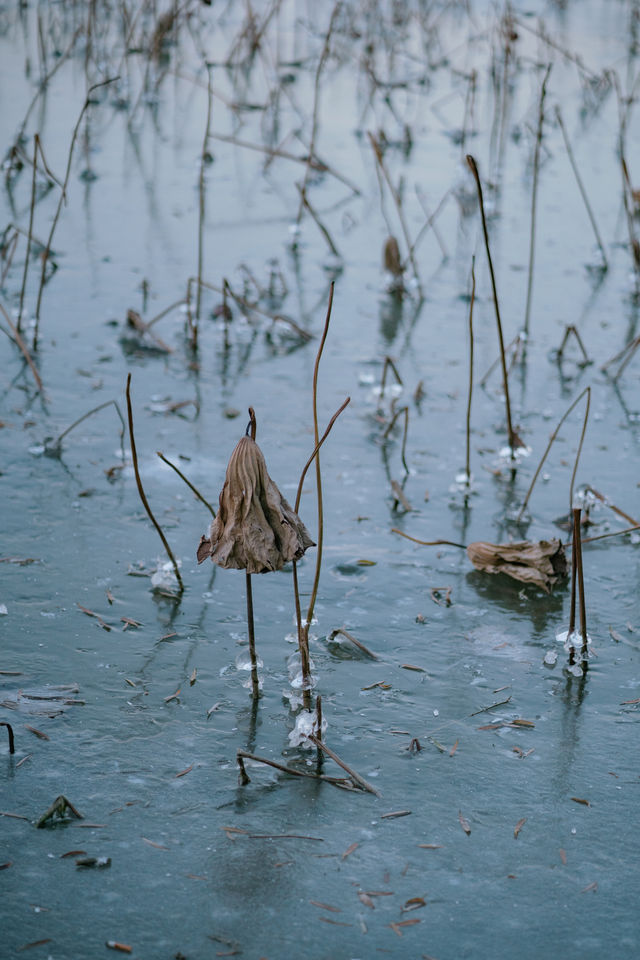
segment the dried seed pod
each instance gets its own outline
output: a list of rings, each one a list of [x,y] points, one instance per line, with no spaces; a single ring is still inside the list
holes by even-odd
[[[474,566],[479,570],[491,573],[502,573],[521,582],[537,586],[549,593],[552,586],[567,573],[567,563],[562,542],[558,539],[553,539],[534,542],[521,542],[505,544],[494,544],[482,541],[469,544],[466,552]]]
[[[219,510],[211,526],[208,537],[202,536],[197,552],[198,563],[209,557],[222,568],[245,569],[248,573],[262,573],[281,569],[285,563],[300,559],[308,547],[315,545],[303,523],[269,476],[263,454],[252,436],[245,436],[239,441],[230,458],[223,488],[219,498]]]

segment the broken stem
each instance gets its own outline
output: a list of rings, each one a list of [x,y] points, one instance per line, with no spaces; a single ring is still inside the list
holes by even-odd
[[[126,392],[128,419],[132,458],[137,488],[142,503],[148,516],[158,533],[167,554],[172,564],[179,587],[179,593],[181,596],[184,590],[184,585],[176,559],[162,530],[151,509],[144,490],[139,472],[137,454],[134,434],[132,404],[130,395],[131,373],[127,375]]]
[[[247,612],[248,635],[251,664],[252,695],[255,699],[259,697],[260,693],[255,642],[252,589],[251,574],[246,570],[246,590]]]
[[[175,471],[178,475],[192,491],[197,498],[207,507],[214,519],[216,515],[215,511],[211,505],[191,482],[187,478],[180,470],[179,468],[164,456],[162,452],[157,451],[157,455],[161,460]]]
[[[514,451],[517,444],[516,436],[512,424],[505,351],[503,335],[495,277],[490,250],[488,231],[484,207],[482,186],[476,162],[472,155],[467,155],[466,159],[476,182],[485,245],[490,275],[496,318],[497,328],[499,341],[506,414],[508,439],[512,459],[514,459]]]

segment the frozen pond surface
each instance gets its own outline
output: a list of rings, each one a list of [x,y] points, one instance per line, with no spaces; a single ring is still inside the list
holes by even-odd
[[[1,3],[0,8],[0,114],[5,162],[0,192],[1,364],[0,720],[15,730],[15,755],[0,726],[0,953],[79,960],[125,950],[140,958],[437,958],[637,957],[640,950],[638,843],[640,667],[639,537],[629,533],[584,545],[587,620],[594,651],[587,674],[575,675],[556,636],[569,627],[569,579],[549,592],[476,569],[458,546],[420,546],[396,534],[461,544],[561,537],[586,402],[581,398],[558,432],[519,525],[515,522],[550,436],[568,407],[590,386],[590,411],[574,489],[594,488],[623,515],[590,494],[588,538],[638,523],[640,434],[639,282],[632,251],[638,196],[638,5],[630,0],[485,2],[188,3],[162,21],[170,4]],[[380,793],[380,797],[246,761],[250,784],[238,783],[238,749],[313,774],[317,752],[292,746],[289,670],[296,634],[291,567],[252,580],[263,693],[256,704],[247,690],[245,576],[195,559],[211,515],[156,452],[161,450],[216,507],[228,459],[254,407],[268,471],[290,503],[313,447],[312,378],[332,281],[336,281],[331,322],[317,382],[320,432],[348,395],[352,398],[321,451],[325,546],[310,647],[331,749]],[[514,428],[531,451],[514,470],[498,456],[507,439],[493,299],[475,185],[464,155],[473,154],[480,171],[506,345],[529,330],[507,357]],[[150,583],[167,558],[138,496],[126,420],[125,382],[129,373],[139,469],[148,499],[181,566],[183,597]],[[465,466],[471,264],[475,255],[474,387],[471,411],[471,494],[455,481]],[[390,234],[398,240],[406,293],[389,293],[382,251]],[[316,472],[309,470],[299,514],[317,540]],[[82,815],[34,826],[60,794]],[[297,564],[304,609],[313,585],[316,550]],[[155,324],[142,337],[126,323],[128,310]],[[570,159],[575,163],[603,244],[600,250]],[[10,336],[17,325],[43,387]],[[40,272],[52,225],[53,233],[39,308]],[[32,201],[34,135],[41,143]],[[337,629],[345,629],[378,657],[368,656]],[[54,441],[83,414],[103,405],[61,439]],[[328,757],[322,772],[344,774]],[[70,157],[66,202],[58,207]]]

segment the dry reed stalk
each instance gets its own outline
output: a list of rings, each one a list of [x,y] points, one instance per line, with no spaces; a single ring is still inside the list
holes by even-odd
[[[528,336],[532,297],[534,266],[538,183],[540,152],[543,134],[544,112],[544,103],[548,79],[553,65],[549,63],[546,68],[541,87],[538,108],[538,120],[533,163],[533,177],[531,207],[529,260],[526,302],[524,324],[524,331]]]
[[[416,260],[413,250],[414,246],[411,240],[399,193],[394,186],[384,161],[381,145],[374,134],[368,131],[368,137],[376,160],[377,166],[385,181],[392,197],[408,253],[408,259],[411,265],[419,298],[423,299],[423,292]]]
[[[207,76],[207,108],[205,130],[201,154],[198,190],[199,194],[198,240],[197,255],[197,277],[195,321],[191,329],[191,347],[196,352],[198,344],[198,335],[201,311],[202,274],[204,238],[205,202],[205,170],[209,160],[208,143],[210,132],[213,94],[212,89],[210,64],[206,62]]]
[[[307,342],[313,339],[313,335],[301,327],[286,315],[268,312],[234,292],[227,280],[223,278],[223,288],[200,279],[199,284],[203,287],[218,293],[224,297],[229,296],[245,311],[254,312],[269,319],[273,322],[283,322],[289,326],[301,340]],[[196,277],[189,277],[187,283],[187,293],[184,301],[190,310],[191,298],[191,287],[199,282]]]
[[[91,95],[97,89],[116,81],[118,76],[92,85],[87,92],[86,98],[73,131],[69,149],[66,169],[58,205],[52,223],[46,246],[42,256],[42,267],[35,314],[35,326],[32,347],[36,351],[38,343],[41,301],[45,280],[47,262],[50,255],[53,238],[63,204],[66,199],[66,193],[70,176],[73,152],[82,119],[86,111],[91,104]]]
[[[570,336],[573,336],[577,342],[582,354],[583,359],[579,366],[585,366],[589,365],[593,362],[589,358],[585,347],[578,331],[575,325],[571,324],[566,326],[562,341],[556,352],[556,356],[558,360],[563,360],[564,350],[569,340]]]
[[[334,630],[330,633],[327,639],[329,643],[333,641],[337,635],[342,635],[347,639],[372,660],[379,661],[380,657],[372,651],[343,627]],[[322,728],[318,727],[319,731]]]
[[[530,497],[543,465],[562,425],[581,399],[586,395],[587,399],[581,434],[571,479],[569,496],[570,504],[570,512],[573,508],[573,488],[589,415],[591,390],[590,385],[582,391],[565,412],[558,423],[549,440],[547,446],[539,463],[517,517],[517,522],[520,522],[529,502]]]
[[[629,342],[624,348],[609,359],[600,369],[608,375],[608,369],[613,364],[620,361],[620,365],[612,377],[613,382],[617,381],[632,358],[635,352],[640,345],[640,335]]]
[[[597,225],[594,214],[575,159],[564,123],[559,105],[556,105],[555,110],[556,118],[562,134],[567,154],[582,198],[589,218],[602,259],[602,271],[608,271],[608,261],[606,255],[605,250]]]
[[[177,466],[164,456],[162,452],[157,451],[157,456],[166,464],[171,467],[192,491],[197,498],[205,505],[210,512],[213,519],[215,519],[216,513],[212,506],[180,470]]]
[[[33,222],[35,205],[36,177],[37,169],[37,161],[39,141],[39,136],[35,133],[34,140],[34,147],[32,180],[28,231],[27,238],[27,244],[20,297],[17,324],[17,329],[20,333],[23,313],[23,309],[32,239]]]
[[[19,332],[16,327],[12,322],[5,308],[0,303],[0,310],[9,326],[11,333],[6,335],[13,339],[21,351],[32,373],[38,389],[42,394],[43,390],[43,385],[40,376],[32,358]]]
[[[300,194],[302,205],[309,213],[323,236],[333,256],[339,260],[343,260],[327,228],[324,224],[315,210],[311,205],[308,199],[306,187],[300,184],[296,184],[298,190]]]
[[[475,272],[475,256],[473,256],[471,266],[471,288],[468,325],[469,329],[469,371],[468,396],[466,418],[466,456],[465,460],[466,486],[470,487],[471,482],[470,459],[471,410],[472,406],[473,380],[474,341],[473,322],[473,311],[475,300],[476,283]]]
[[[515,460],[515,450],[522,445],[513,428],[512,423],[507,370],[503,335],[495,277],[490,249],[488,232],[484,207],[482,186],[476,162],[472,155],[468,154],[466,158],[469,167],[474,177],[478,196],[485,246],[490,274],[499,342],[506,415],[508,439],[508,445],[511,451],[511,459]]]
[[[310,734],[306,736],[310,741],[325,753],[339,765],[360,788],[379,797],[382,795],[377,790],[355,771],[350,767],[330,748],[314,734]]]
[[[404,415],[404,424],[401,451],[401,459],[406,475],[410,473],[406,460],[406,447],[408,431],[409,417],[409,406],[403,406],[396,411],[393,416],[382,435],[383,441],[388,438],[396,422],[401,415]]]
[[[315,73],[310,143],[308,151],[308,159],[305,169],[302,185],[298,188],[300,193],[300,202],[296,222],[299,228],[304,208],[311,209],[307,205],[306,191],[309,180],[311,167],[310,162],[315,153],[315,147],[318,131],[318,121],[320,94],[320,81],[323,68],[329,56],[331,39],[336,19],[342,5],[341,0],[336,0],[331,14],[329,24],[325,36],[323,46]],[[325,239],[329,236],[325,234]]]
[[[130,392],[131,378],[131,373],[127,375],[126,394],[129,431],[133,465],[137,488],[142,503],[148,516],[159,535],[165,550],[173,567],[179,590],[179,597],[184,591],[184,585],[178,565],[163,531],[155,517],[148,502],[142,483],[139,471],[133,424],[133,416]]]

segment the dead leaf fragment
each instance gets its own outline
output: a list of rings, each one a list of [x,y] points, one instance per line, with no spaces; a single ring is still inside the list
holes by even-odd
[[[469,822],[463,815],[461,811],[459,811],[458,816],[459,821],[461,826],[463,830],[467,835],[471,835],[471,828]]]
[[[178,699],[179,695],[181,691],[181,688],[178,688],[176,692],[169,696],[164,698],[164,702],[167,703],[175,699]]]
[[[482,541],[469,544],[467,554],[476,569],[492,574],[503,573],[513,579],[539,587],[548,593],[556,582],[567,574],[567,565],[563,544],[558,538],[534,542],[527,541],[505,544],[494,544]]]
[[[596,892],[598,888],[598,885],[596,881],[594,881],[588,885],[580,891],[581,893],[592,892],[590,891]]]
[[[514,838],[517,839],[520,832],[525,823],[527,818],[521,818],[517,823],[514,828]]]
[[[564,849],[560,848],[559,851],[560,859],[561,857],[562,864],[566,866],[567,862],[567,857],[566,853]]]
[[[193,763],[186,768],[175,775],[174,779],[180,778],[188,774],[193,768]]]
[[[399,936],[402,937],[402,929],[422,922],[420,918],[409,918],[409,919],[389,924],[390,928]]]
[[[124,943],[112,940],[105,941],[105,946],[113,950],[125,953],[131,953],[133,949],[131,946]]]
[[[191,687],[195,684],[197,677],[197,670],[198,669],[194,668],[190,676],[189,681]]]
[[[381,819],[391,819],[403,817],[411,814],[412,811],[408,810],[400,810],[396,811],[387,813],[381,815]]]
[[[318,901],[313,900],[309,900],[309,903],[319,908],[332,912],[342,912],[340,908]]]
[[[341,856],[341,860],[345,860],[349,856],[356,850],[359,844],[356,841],[347,848]]]
[[[426,905],[426,901],[422,896],[417,896],[407,900],[402,908],[402,912],[407,912],[427,906]]]
[[[459,740],[457,739],[454,744],[449,753],[450,757],[453,757],[457,750],[459,744]]]
[[[591,805],[590,801],[586,799],[576,797],[572,797],[570,798],[573,802],[590,807]]]
[[[156,849],[164,850],[168,850],[169,848],[162,844],[153,841],[145,837],[140,838],[148,845]]]
[[[358,891],[358,898],[363,904],[371,909],[375,909],[375,905],[371,897],[366,893],[362,891]]]
[[[50,741],[50,737],[42,731],[32,726],[25,724],[25,729],[32,733],[40,739],[46,741]]]

